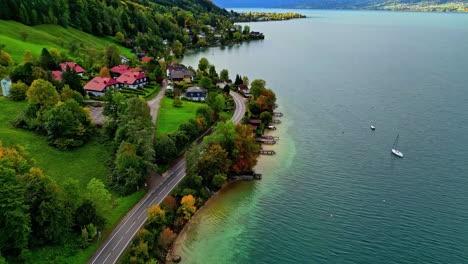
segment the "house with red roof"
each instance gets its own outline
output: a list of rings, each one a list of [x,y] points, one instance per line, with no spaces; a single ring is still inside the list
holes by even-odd
[[[128,71],[131,71],[131,68],[129,66],[125,65],[119,65],[110,69],[110,72],[114,75],[112,76],[117,77]]]
[[[152,58],[153,57],[142,57],[141,60],[143,62],[150,62]]]
[[[135,89],[139,87],[143,87],[145,85],[149,83],[149,79],[147,75],[143,72],[139,72],[127,71],[118,77],[116,80],[121,83],[123,87],[126,87]]]
[[[62,80],[62,72],[60,71],[52,71],[52,75],[55,80],[63,81]]]
[[[60,65],[62,72],[65,72],[67,69],[68,68],[75,71],[78,75],[83,76],[83,75],[85,71],[82,67],[77,64],[73,62],[63,62],[65,63],[60,63]]]
[[[114,88],[120,88],[121,84],[116,80],[112,78],[104,77],[95,77],[85,85],[84,88],[87,93],[92,96],[100,96],[105,94],[109,89]]]

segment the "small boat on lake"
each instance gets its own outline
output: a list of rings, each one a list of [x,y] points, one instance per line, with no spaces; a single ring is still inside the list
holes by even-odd
[[[397,156],[401,158],[403,158],[404,154],[400,151],[397,148],[398,141],[399,139],[399,133],[396,138],[392,147],[392,150],[391,150],[394,155]]]
[[[375,130],[376,129],[375,126],[371,125],[370,128],[371,130]]]

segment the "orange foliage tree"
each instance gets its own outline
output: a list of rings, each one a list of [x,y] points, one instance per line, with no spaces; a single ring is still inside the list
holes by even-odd
[[[254,136],[251,129],[246,125],[240,124],[236,126],[236,132],[237,136],[235,140],[235,146],[237,150],[237,154],[231,166],[230,170],[238,174],[252,172],[253,168],[257,163],[257,158],[259,154],[259,146],[260,145],[256,144]]]
[[[99,75],[100,77],[104,77],[111,78],[111,75],[108,68],[106,67],[102,67],[100,70]]]
[[[174,241],[176,237],[176,235],[168,226],[167,228],[163,230],[160,234],[158,239],[158,243],[163,249],[167,249]]]

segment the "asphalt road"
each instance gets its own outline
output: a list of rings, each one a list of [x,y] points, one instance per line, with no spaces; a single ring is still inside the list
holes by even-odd
[[[185,177],[185,161],[182,157],[170,168],[164,177],[164,179],[157,187],[152,190],[125,216],[114,230],[96,251],[88,263],[93,264],[110,264],[116,263],[132,240],[137,232],[144,224],[147,218],[147,209],[154,205],[159,205],[164,199],[177,185]],[[236,107],[235,112],[231,119],[235,124],[240,123],[246,111],[245,99],[237,93],[231,92],[235,102]]]

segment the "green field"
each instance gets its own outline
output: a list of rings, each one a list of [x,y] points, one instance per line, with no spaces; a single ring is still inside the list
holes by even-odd
[[[72,41],[77,41],[84,44],[87,47],[93,47],[98,49],[102,49],[110,44],[116,44],[119,48],[122,54],[130,58],[134,56],[130,51],[131,50],[117,44],[110,38],[97,37],[70,27],[66,28],[56,25],[47,25],[29,26],[13,21],[0,20],[0,44],[7,46],[3,49],[10,54],[16,62],[21,62],[21,60],[25,50],[30,50],[33,55],[38,56],[43,48],[55,48],[62,52],[68,53],[69,46]],[[28,33],[25,42],[22,36],[22,32]]]
[[[67,178],[74,178],[84,189],[91,178],[97,178],[105,182],[109,172],[105,162],[109,159],[111,154],[108,148],[98,142],[98,136],[94,137],[91,141],[84,146],[76,150],[67,152],[61,151],[48,145],[45,136],[40,136],[32,132],[11,127],[8,123],[12,119],[27,106],[27,102],[13,102],[3,97],[0,97],[0,107],[2,110],[0,113],[0,139],[4,146],[20,145],[26,148],[29,153],[36,161],[36,166],[42,169],[46,174],[50,176],[61,186]],[[97,243],[93,244],[87,249],[76,251],[72,241],[68,244],[57,246],[50,246],[32,250],[33,258],[36,263],[85,263],[91,256],[98,245]],[[108,216],[108,223],[103,233],[103,238],[109,234],[113,228],[126,213],[144,196],[144,192],[138,192],[126,197],[120,197],[113,193],[114,203],[114,208]],[[57,257],[64,262],[51,261]]]
[[[196,117],[196,112],[198,108],[203,106],[206,104],[184,101],[183,106],[179,108],[172,106],[173,99],[168,98],[164,97],[161,103],[158,116],[157,125],[156,129],[158,134],[171,132],[177,130],[180,124],[186,123],[189,119]]]

